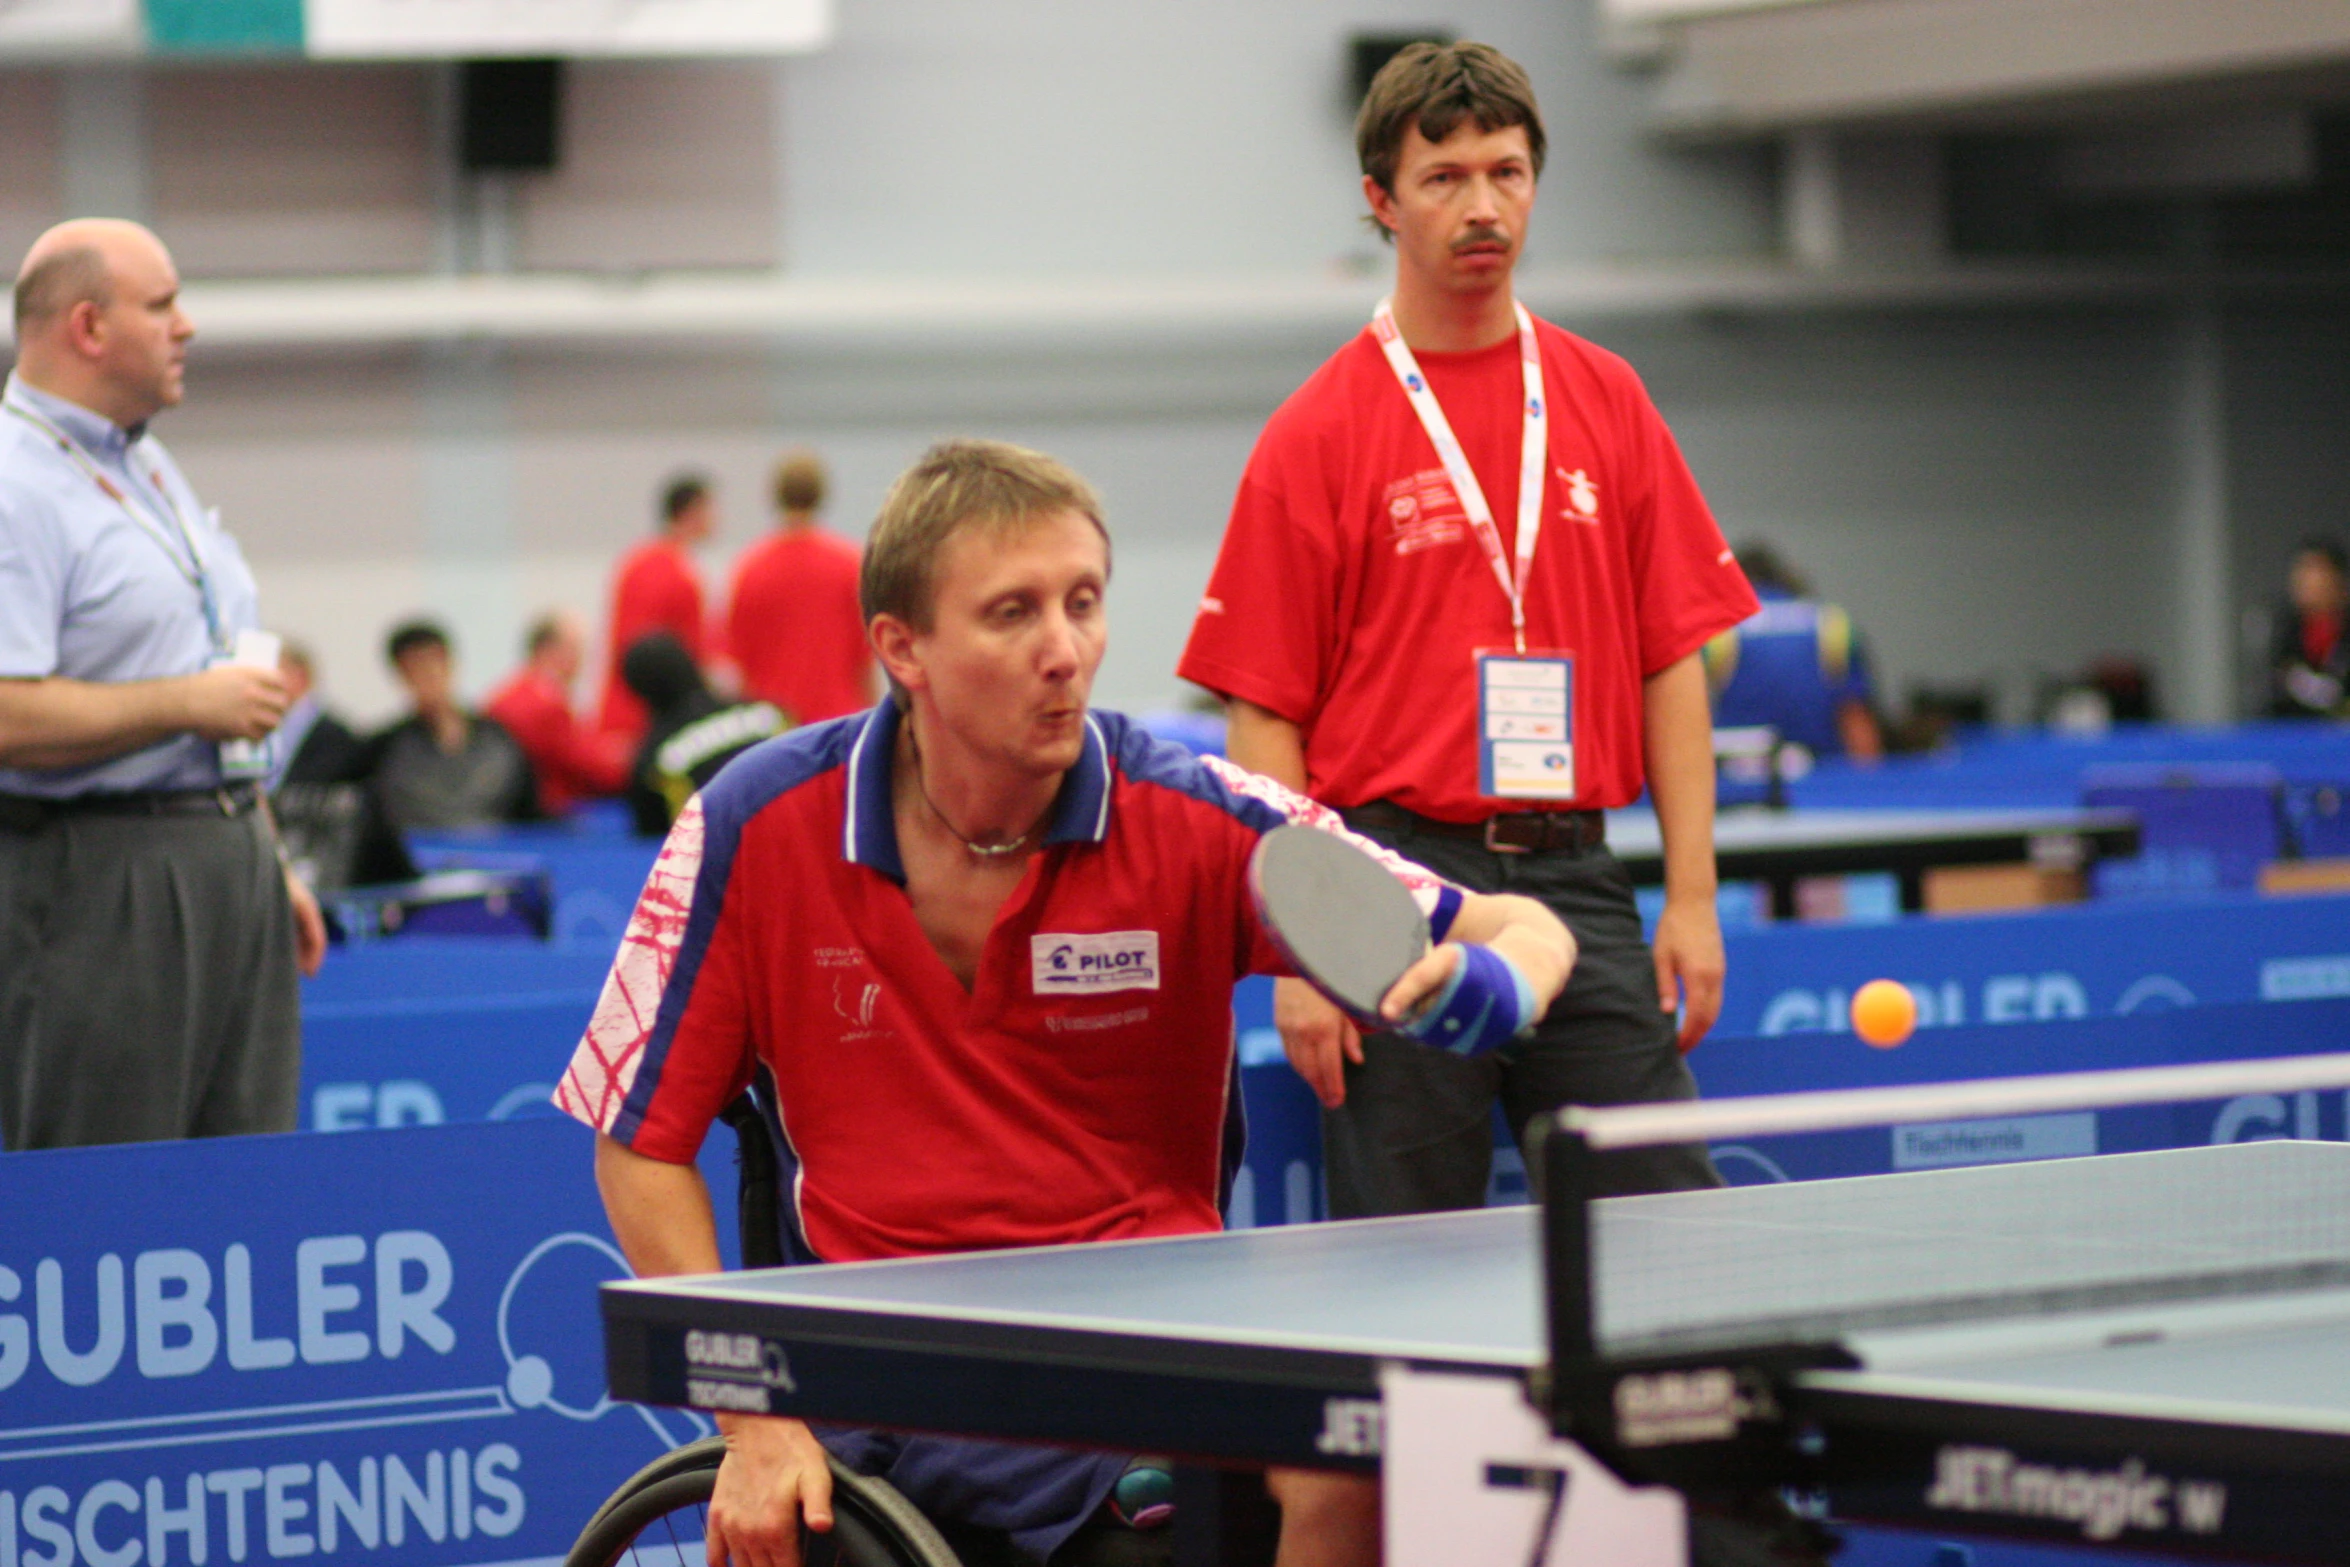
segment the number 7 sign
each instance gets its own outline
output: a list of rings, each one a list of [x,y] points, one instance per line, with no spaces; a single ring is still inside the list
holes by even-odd
[[[1385,1417],[1383,1480],[1386,1561],[1393,1567],[1556,1567],[1603,1562],[1613,1567],[1685,1567],[1687,1562],[1685,1509],[1679,1494],[1665,1487],[1629,1487],[1574,1443],[1552,1436],[1511,1377],[1424,1373],[1394,1366],[1381,1375]]]

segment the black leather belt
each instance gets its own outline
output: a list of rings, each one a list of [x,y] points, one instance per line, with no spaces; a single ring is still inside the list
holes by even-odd
[[[98,793],[60,799],[0,794],[0,829],[28,833],[38,831],[52,822],[74,817],[96,816],[236,818],[256,808],[261,794],[254,783],[244,782],[211,789]]]
[[[1502,812],[1478,822],[1455,823],[1427,817],[1387,801],[1376,801],[1341,812],[1349,823],[1388,831],[1407,832],[1476,843],[1496,853],[1520,853],[1554,851],[1583,853],[1605,846],[1605,816],[1597,810]]]

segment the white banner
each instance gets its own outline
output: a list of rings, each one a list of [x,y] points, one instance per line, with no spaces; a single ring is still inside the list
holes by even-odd
[[[708,56],[784,54],[813,50],[829,42],[833,24],[833,0],[304,0],[306,53],[315,58],[465,58],[555,56]]]
[[[0,0],[0,55],[72,54],[78,56],[137,53],[144,44],[144,26],[139,0]]]
[[[1642,25],[1689,21],[1717,15],[1791,5],[1823,3],[1823,0],[1601,0],[1602,20],[1613,25]]]

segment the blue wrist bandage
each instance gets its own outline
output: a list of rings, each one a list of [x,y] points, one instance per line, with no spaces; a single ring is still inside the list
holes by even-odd
[[[1405,1033],[1426,1043],[1463,1056],[1481,1053],[1507,1041],[1538,1020],[1539,1006],[1529,980],[1510,959],[1486,945],[1466,945],[1444,987],[1399,1028]]]

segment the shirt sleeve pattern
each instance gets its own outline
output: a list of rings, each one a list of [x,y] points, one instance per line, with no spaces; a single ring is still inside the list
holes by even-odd
[[[1271,806],[1290,824],[1308,826],[1338,836],[1374,858],[1403,884],[1430,921],[1432,939],[1441,942],[1449,931],[1466,895],[1463,890],[1388,848],[1351,830],[1337,811],[1287,788],[1273,779],[1239,767],[1220,757],[1202,756],[1199,761],[1235,793]]]
[[[696,796],[677,819],[651,871],[585,1033],[553,1098],[558,1108],[601,1131],[612,1133],[632,1090],[682,946],[703,857],[705,827],[701,801]]]

